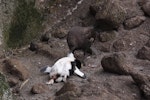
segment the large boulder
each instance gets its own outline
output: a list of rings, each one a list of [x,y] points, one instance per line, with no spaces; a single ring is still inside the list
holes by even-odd
[[[44,93],[49,90],[48,89],[48,88],[45,84],[37,83],[36,85],[35,83],[31,89],[31,93],[35,94],[39,94]]]
[[[116,53],[108,56],[104,56],[101,61],[101,64],[104,70],[104,71],[113,73],[122,75],[126,75],[129,74],[132,69],[131,63],[128,61],[127,60],[127,55],[126,55],[123,53]]]
[[[59,29],[51,35],[54,36],[56,38],[57,38],[61,39],[66,37],[68,32],[67,31],[66,29],[62,28]]]
[[[5,63],[5,67],[4,67],[7,72],[8,73],[9,73],[13,76],[23,81],[27,79],[28,77],[29,79],[29,71],[28,70],[19,60],[15,59],[7,59],[3,62]]]
[[[139,31],[138,32],[136,31],[126,31],[124,36],[120,37],[122,38],[116,38],[118,39],[114,41],[112,46],[112,50],[116,52],[121,51],[134,51],[135,52],[136,50],[136,53],[139,49],[143,47],[143,45],[147,42],[149,38],[147,36],[143,35],[143,33]]]
[[[70,91],[74,92],[78,97],[81,93],[81,89],[76,85],[72,82],[69,82],[65,83],[63,87],[58,91],[56,92],[56,96],[59,96],[67,92],[72,92]]]
[[[8,83],[10,87],[14,87],[15,86],[19,83],[19,80],[15,78],[11,77],[9,78],[8,79]]]
[[[36,53],[43,55],[50,58],[51,59],[55,60],[64,56],[66,56],[69,50],[68,50],[66,42],[62,40],[56,39],[51,39],[48,41],[48,45],[47,43],[45,43],[31,42],[30,45],[29,49],[32,51],[36,51]]]
[[[65,83],[63,87],[58,91],[56,92],[56,96],[55,100],[79,100],[77,99],[81,94],[81,89],[76,85],[72,82],[68,82],[66,83]]]
[[[145,46],[150,47],[150,38],[145,45]]]
[[[99,37],[98,35],[99,41],[104,42],[106,42],[112,40],[116,37],[116,32],[114,31],[109,31],[105,32],[99,33]]]
[[[150,47],[145,46],[141,48],[138,52],[137,57],[141,59],[148,60],[150,60]]]
[[[126,12],[125,10],[120,4],[117,0],[98,0],[98,2],[94,3],[96,4],[91,5],[90,9],[93,14],[94,14],[96,19],[98,23],[97,24],[100,28],[105,29],[117,29],[120,25],[121,24],[122,24],[126,17],[124,16],[126,16]]]
[[[150,1],[148,2],[143,5],[143,9],[145,13],[149,16],[150,16]]]
[[[136,16],[143,16],[144,14],[144,13],[141,9],[141,8],[138,3],[141,1],[142,2],[147,1],[145,0],[117,0],[122,3],[119,4],[125,9],[126,9],[126,19],[132,18]]]
[[[130,29],[135,28],[142,24],[145,20],[146,18],[143,16],[137,16],[132,18],[131,18],[125,21],[124,24],[126,29]]]
[[[135,82],[138,86],[139,88],[142,92],[146,98],[148,100],[150,100],[150,76],[145,74],[141,73],[135,71],[135,72],[130,73],[131,75],[131,76]]]

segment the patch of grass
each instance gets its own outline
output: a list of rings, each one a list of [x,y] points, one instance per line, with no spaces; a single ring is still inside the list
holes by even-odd
[[[7,98],[6,95],[8,95],[9,98],[9,94],[6,94],[9,92],[9,86],[6,81],[4,76],[0,73],[0,100],[3,100],[4,98],[4,94],[5,96],[6,97],[5,100]]]
[[[12,17],[11,22],[8,26],[5,26],[4,35],[3,33],[4,39],[4,41],[6,45],[6,47],[13,48],[21,47],[22,46],[30,42],[32,39],[37,37],[38,35],[39,37],[39,33],[42,28],[42,18],[40,13],[34,8],[34,3],[36,2],[30,1],[26,2],[26,0],[17,0],[17,4],[15,5],[17,5],[14,12]]]

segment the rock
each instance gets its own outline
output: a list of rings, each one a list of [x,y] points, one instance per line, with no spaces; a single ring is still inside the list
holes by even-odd
[[[137,16],[126,20],[124,23],[126,29],[131,29],[137,27],[142,24],[145,20],[146,18],[143,16]]]
[[[144,16],[144,12],[142,11],[140,6],[139,6],[137,1],[140,1],[138,0],[122,0],[118,2],[122,2],[120,4],[126,11],[126,19],[128,19],[132,18],[136,16]],[[141,0],[142,2],[146,0]]]
[[[138,52],[137,57],[141,59],[150,60],[150,47],[145,46],[141,48]]]
[[[37,83],[36,85],[35,83],[31,89],[31,93],[35,94],[39,94],[44,93],[49,90],[48,89],[48,88],[45,84]]]
[[[145,13],[149,16],[150,16],[150,1],[148,2],[143,5],[143,9]]]
[[[97,41],[93,44],[96,49],[103,52],[110,52],[111,51],[111,47],[113,42],[112,41],[104,42],[100,42],[98,41],[97,43]]]
[[[122,37],[124,38],[119,39],[114,42],[112,47],[114,52],[115,50],[116,52],[121,51],[131,50],[134,43],[134,40],[133,42],[132,37],[126,38],[127,37]]]
[[[100,96],[102,98],[105,100],[120,100],[120,98],[118,96],[114,95],[110,92],[107,90],[103,90],[103,91]]]
[[[113,41],[113,44],[111,49],[113,49],[111,50],[115,52],[122,51],[134,51],[139,52],[137,51],[144,46],[142,45],[146,45],[145,44],[148,40],[149,38],[147,36],[143,35],[143,33],[135,31],[136,32],[131,31],[127,31],[124,36],[120,37],[122,38],[117,38],[117,40]]]
[[[49,40],[49,41],[48,45],[47,43],[37,43],[37,42],[30,44],[30,50],[32,47],[32,51],[35,50],[37,54],[38,53],[41,54],[52,59],[57,59],[61,57],[66,56],[66,54],[67,54],[69,50],[67,48],[67,43],[65,46],[63,41],[56,40],[58,41],[54,40]]]
[[[140,5],[138,6],[142,6],[148,2],[150,0],[139,0],[136,2]]]
[[[104,70],[104,71],[113,73],[122,75],[126,75],[129,74],[130,70],[131,70],[131,66],[129,62],[127,60],[127,56],[125,54],[121,53],[115,53],[117,54],[113,54],[109,56],[104,56],[101,61],[101,64]]]
[[[150,38],[145,45],[145,46],[150,47]]]
[[[29,79],[29,71],[28,70],[19,60],[15,59],[7,59],[4,61],[5,65],[5,70],[13,76],[17,78],[18,78],[23,81],[27,79],[28,77]]]
[[[56,97],[55,100],[80,100],[78,99],[77,98],[76,94],[72,91],[67,91],[69,92],[64,92],[66,93],[62,94],[61,95]]]
[[[50,97],[46,100],[56,100],[54,98]]]
[[[72,92],[74,93],[71,93],[77,96],[79,96],[81,93],[81,89],[77,86],[74,84],[72,83],[74,82],[69,82],[65,83],[63,87],[58,91],[56,92],[56,96],[60,96],[60,95],[64,94],[67,95],[65,93],[69,92],[67,93]]]
[[[105,32],[99,33],[99,40],[102,42],[106,42],[111,40],[115,38],[116,36],[116,32],[114,31],[109,31]]]
[[[48,57],[52,59],[56,59],[60,58],[64,56],[66,56],[67,52],[68,54],[67,50],[61,48],[57,49],[59,48],[52,48],[47,45],[42,45],[42,47],[38,49],[37,53],[41,54]]]
[[[45,42],[43,41],[45,41],[49,42],[47,41],[51,38],[51,34],[47,32],[48,33],[42,34],[41,39],[41,41]]]
[[[98,2],[90,7],[91,12],[95,14],[95,17],[98,23],[96,24],[102,29],[116,29],[122,24],[126,17],[124,16],[126,16],[126,12],[124,8],[115,0],[99,0],[99,2]]]
[[[132,71],[131,76],[135,82],[138,86],[139,88],[145,96],[147,100],[149,100],[150,98],[150,76],[148,75],[137,72],[133,72]]]
[[[14,78],[10,77],[12,78],[8,78],[8,82],[10,87],[13,87],[17,85],[19,81],[18,79]]]
[[[66,37],[67,33],[68,33],[67,30],[63,29],[65,28],[61,28],[59,29],[54,33],[53,34],[54,37],[57,38],[61,39],[65,37]]]
[[[35,42],[31,42],[30,45],[29,49],[32,51],[34,51],[38,50],[38,44]]]

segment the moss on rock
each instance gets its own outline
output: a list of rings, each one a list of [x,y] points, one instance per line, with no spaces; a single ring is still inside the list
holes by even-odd
[[[0,100],[12,100],[12,96],[10,91],[8,83],[6,81],[4,76],[0,73]]]

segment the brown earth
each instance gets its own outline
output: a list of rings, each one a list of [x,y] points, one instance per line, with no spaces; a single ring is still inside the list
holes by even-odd
[[[150,17],[147,16],[142,9],[142,0],[112,0],[116,2],[117,6],[124,8],[126,11],[126,19],[130,24],[129,19],[131,19],[132,28],[125,29],[124,23],[120,23],[118,29],[106,31],[97,31],[97,36],[91,47],[95,55],[85,56],[82,55],[81,57],[85,64],[81,69],[86,75],[88,79],[82,79],[77,76],[73,76],[69,77],[67,81],[71,83],[57,83],[47,86],[43,85],[48,81],[48,75],[40,73],[40,69],[44,66],[48,65],[52,66],[56,60],[64,56],[66,56],[69,50],[67,45],[66,38],[67,31],[73,26],[88,26],[92,25],[95,21],[95,16],[89,13],[89,7],[99,0],[57,0],[54,4],[47,8],[47,4],[48,0],[44,0],[44,3],[37,3],[40,10],[45,13],[45,20],[44,24],[45,28],[42,34],[48,33],[48,41],[44,42],[39,40],[35,41],[38,47],[33,51],[29,50],[29,45],[23,47],[19,49],[8,51],[10,52],[1,52],[0,57],[0,62],[2,66],[0,66],[0,70],[3,70],[5,67],[4,60],[9,58],[16,59],[28,70],[29,76],[26,80],[19,80],[15,75],[15,79],[12,73],[5,71],[4,72],[13,85],[11,85],[14,94],[15,100],[144,100],[148,99],[143,95],[142,91],[135,82],[130,75],[121,75],[114,72],[114,73],[105,72],[101,63],[102,58],[112,55],[115,53],[123,53],[126,55],[125,60],[120,60],[113,63],[113,58],[111,62],[112,67],[115,67],[115,64],[119,66],[119,68],[122,66],[127,67],[122,64],[129,65],[128,67],[132,67],[131,73],[137,71],[144,74],[149,75],[150,71],[150,64],[149,57],[146,56],[150,53],[149,49],[142,49],[147,52],[142,51],[142,55],[140,50],[144,47],[150,48],[146,45],[149,43],[150,29]],[[138,20],[138,16],[145,16],[143,21],[139,23],[138,21],[134,23],[133,19],[135,18]],[[38,94],[31,93],[32,89],[36,85],[35,89]],[[61,91],[61,93],[57,96],[56,96],[57,91]],[[70,85],[66,90],[64,89],[68,84]],[[42,84],[42,86],[39,89],[38,84]],[[111,2],[111,0],[103,0],[103,1],[107,1]],[[146,92],[149,94],[150,91]],[[107,16],[112,16],[108,14]],[[69,12],[70,9],[71,15]],[[119,62],[119,64],[115,63]],[[101,41],[106,40],[108,41]],[[118,22],[117,25],[118,28]],[[61,90],[63,89],[63,92]]]

